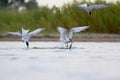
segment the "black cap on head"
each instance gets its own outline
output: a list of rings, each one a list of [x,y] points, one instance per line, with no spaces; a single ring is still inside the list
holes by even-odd
[[[89,15],[91,15],[91,12],[89,12]]]

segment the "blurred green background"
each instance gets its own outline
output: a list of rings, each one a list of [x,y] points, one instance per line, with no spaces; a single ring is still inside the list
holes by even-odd
[[[111,6],[100,10],[95,10],[93,11],[91,16],[84,10],[74,6],[72,6],[72,4],[66,4],[60,8],[54,6],[53,8],[48,8],[47,6],[43,6],[39,7],[38,6],[35,0],[31,0],[27,3],[24,2],[24,0],[20,0],[18,5],[17,6],[7,2],[9,0],[0,0],[0,32],[17,31],[21,31],[21,27],[23,27],[26,29],[34,30],[35,28],[43,27],[47,29],[43,32],[46,33],[53,33],[57,32],[56,29],[56,27],[60,26],[69,29],[73,27],[88,25],[91,27],[86,31],[84,32],[91,33],[112,33],[119,34],[120,32],[120,2],[115,3],[117,4],[112,3],[108,3],[112,5]],[[84,1],[79,3],[80,2],[73,1],[73,4],[77,4],[87,3],[88,5],[95,4],[100,4],[102,3],[107,4],[105,1],[97,0],[93,3]],[[23,12],[18,10],[20,6],[25,7]]]

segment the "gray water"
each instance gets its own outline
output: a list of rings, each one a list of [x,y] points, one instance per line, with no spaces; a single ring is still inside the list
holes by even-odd
[[[71,49],[61,49],[60,47],[60,43],[58,42],[30,42],[30,47],[28,50],[23,42],[0,42],[0,80],[120,80],[120,43],[118,42],[111,42],[113,43],[105,42],[98,42],[100,43],[94,42],[77,42],[73,43],[73,48]]]

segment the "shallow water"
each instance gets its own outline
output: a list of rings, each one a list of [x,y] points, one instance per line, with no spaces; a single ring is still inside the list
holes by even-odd
[[[100,43],[94,42],[77,42],[73,43],[73,48],[71,49],[61,49],[60,47],[60,43],[56,42],[30,42],[30,47],[28,50],[23,42],[0,42],[0,80],[120,80],[120,43],[118,42],[111,42],[113,43],[105,42],[98,42]]]

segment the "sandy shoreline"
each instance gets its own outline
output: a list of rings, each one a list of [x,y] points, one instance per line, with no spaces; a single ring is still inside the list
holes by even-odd
[[[74,42],[75,41],[84,42],[120,42],[120,35],[118,34],[75,34],[73,37]],[[58,41],[59,39],[59,34],[52,34],[48,35],[40,34],[35,36],[34,36],[29,40],[32,41]],[[21,38],[16,36],[4,34],[1,34],[0,37],[0,41],[21,41]]]

